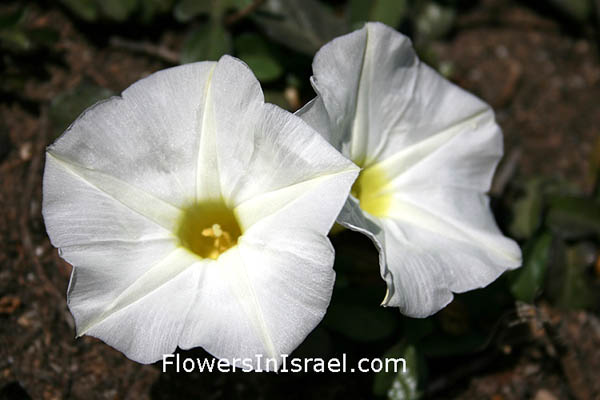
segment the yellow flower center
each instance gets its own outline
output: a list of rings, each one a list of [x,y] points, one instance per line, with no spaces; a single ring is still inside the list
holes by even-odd
[[[351,194],[359,200],[360,208],[376,217],[381,217],[386,215],[389,209],[392,200],[391,191],[388,190],[389,180],[383,169],[376,164],[363,169],[360,173],[357,179],[351,189]]]
[[[232,247],[236,245],[238,240],[242,233],[237,219],[233,211],[226,206],[223,202],[201,202],[185,208],[180,219],[176,233],[181,245],[195,254],[203,258],[217,259],[222,254]]]

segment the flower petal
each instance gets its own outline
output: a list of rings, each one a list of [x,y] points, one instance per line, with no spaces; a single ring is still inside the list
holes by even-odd
[[[183,348],[201,346],[217,357],[224,358],[237,365],[244,358],[253,358],[252,368],[264,368],[268,366],[256,356],[273,358],[279,365],[282,355],[291,352],[320,321],[328,305],[333,285],[333,250],[326,236],[347,196],[350,188],[358,173],[358,168],[346,159],[298,117],[264,102],[259,84],[246,66],[238,60],[225,56],[219,62],[214,72],[211,86],[217,135],[218,166],[224,197],[233,207],[244,232],[236,246],[223,254],[214,262],[203,267],[195,303],[188,316],[188,324],[180,342]]]
[[[380,192],[368,194],[373,197],[386,196],[386,213],[376,218],[361,209],[356,199],[350,197],[338,219],[339,223],[369,236],[380,250],[380,269],[389,288],[383,305],[399,306],[404,313],[414,316],[425,316],[436,312],[452,298],[452,292],[460,292],[487,285],[504,270],[519,267],[522,254],[515,242],[504,237],[495,224],[485,193],[489,189],[494,170],[502,154],[502,137],[490,106],[446,80],[429,67],[419,61],[408,38],[379,23],[367,23],[363,29],[334,40],[322,48],[315,58],[313,83],[318,97],[297,113],[346,155],[366,169],[374,166],[383,173],[382,184],[372,185]],[[355,104],[354,109],[339,104]],[[346,60],[363,60],[351,64]]]
[[[121,97],[115,97],[95,105],[82,114],[71,126],[49,149],[56,157],[115,178],[177,207],[182,207],[195,198],[196,169],[206,88],[210,72],[216,63],[206,62],[185,65],[158,72],[137,82],[124,91]]]
[[[418,213],[416,206],[409,210],[416,213],[410,217],[415,221],[419,219],[428,220],[432,229],[434,221],[438,223],[437,230],[424,228],[412,222],[399,221],[392,219],[381,219],[381,224],[385,232],[386,242],[385,250],[389,274],[394,281],[384,305],[399,307],[402,313],[415,317],[423,317],[433,314],[450,302],[453,297],[452,292],[458,293],[486,286],[493,281],[507,269],[516,268],[521,265],[520,250],[514,242],[501,236],[479,231],[460,231],[466,227],[450,227],[440,220],[436,220],[424,213]],[[482,196],[478,211],[484,210],[488,203]],[[499,249],[492,249],[486,245],[498,245]],[[470,204],[476,208],[478,204]],[[478,238],[479,233],[484,237]],[[479,239],[471,241],[465,239]]]
[[[120,351],[133,360],[142,363],[151,363],[161,359],[163,355],[174,352],[185,327],[185,317],[193,303],[200,271],[209,261],[199,261],[197,257],[183,248],[178,248],[170,253],[162,260],[156,264],[110,303],[107,309],[88,324],[81,327],[83,333],[97,337]],[[73,288],[70,305],[76,301],[81,308],[81,299],[77,298],[78,290]],[[90,291],[84,288],[80,292],[92,305],[96,299],[89,296]],[[72,278],[72,282],[80,277],[76,273]]]
[[[44,215],[51,240],[74,267],[68,295],[69,306],[76,320],[78,334],[89,334],[98,337],[138,362],[153,362],[179,345],[190,347],[200,345],[216,355],[230,359],[237,357],[271,356],[280,361],[282,352],[291,352],[320,321],[329,301],[333,282],[333,251],[326,237],[359,170],[298,117],[263,102],[260,86],[244,64],[227,56],[217,63],[199,63],[160,72],[128,88],[122,96],[91,107],[48,151],[44,183]],[[192,202],[224,198],[240,219],[244,231],[237,244],[214,261],[203,260],[181,247],[175,233],[183,210]]]
[[[200,346],[219,358],[227,359],[231,364],[248,369],[277,369],[281,362],[281,355],[291,353],[317,324],[322,318],[329,303],[334,280],[333,261],[333,250],[326,236],[300,229],[285,229],[271,225],[269,230],[263,230],[255,235],[244,236],[240,244],[224,254],[216,261],[203,268],[196,298],[189,312],[185,330],[181,338],[180,347],[185,348]],[[252,359],[251,365],[240,365],[243,358]],[[272,358],[276,363],[267,364],[265,358]]]
[[[196,287],[187,283],[190,278],[180,278],[178,273],[199,260],[185,251],[176,249],[176,242],[169,231],[137,212],[144,204],[125,204],[108,195],[116,180],[95,171],[65,163],[49,154],[45,167],[43,208],[46,227],[54,245],[60,248],[60,255],[74,266],[68,292],[68,303],[76,323],[78,335],[89,334],[98,337],[138,362],[154,362],[167,352],[173,351],[183,324],[174,317],[170,319],[163,316],[185,313],[194,293],[189,291]],[[169,291],[177,291],[177,296],[169,296],[169,309],[165,311],[164,298]],[[160,210],[153,202],[146,205]],[[108,190],[99,190],[94,183]],[[178,283],[170,281],[177,276]]]
[[[235,207],[254,197],[329,175],[347,172],[358,173],[356,166],[342,156],[325,140],[298,117],[274,105],[264,103],[262,91],[258,82],[248,67],[241,61],[224,55],[220,60],[214,73],[212,88],[218,138],[217,147],[221,180],[225,199]]]

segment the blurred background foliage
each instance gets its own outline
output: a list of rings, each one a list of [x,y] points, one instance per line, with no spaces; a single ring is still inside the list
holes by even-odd
[[[448,307],[434,316],[422,320],[403,317],[396,310],[377,307],[386,292],[380,276],[375,252],[368,240],[345,231],[332,238],[337,251],[336,265],[337,279],[332,302],[324,320],[294,355],[329,358],[345,352],[356,360],[361,357],[406,357],[408,370],[405,374],[379,373],[364,379],[372,386],[372,395],[378,398],[417,399],[424,395],[432,396],[443,384],[439,373],[461,361],[488,362],[508,354],[522,339],[522,325],[535,318],[536,305],[545,304],[561,309],[586,310],[597,313],[600,307],[598,285],[600,273],[600,139],[589,165],[597,183],[591,191],[563,179],[544,177],[512,178],[492,192],[492,204],[502,230],[522,244],[525,265],[520,269],[506,274],[487,288],[459,295]],[[380,21],[410,35],[422,59],[448,78],[453,79],[454,65],[437,54],[432,43],[452,36],[457,16],[476,2],[463,0],[331,0],[61,0],[57,2],[39,2],[44,7],[59,7],[94,44],[119,48],[159,61],[166,66],[205,60],[216,60],[224,54],[232,54],[246,62],[263,84],[266,100],[292,111],[296,110],[314,95],[309,83],[312,57],[322,45],[336,37],[361,27],[365,21]],[[49,80],[51,68],[66,68],[61,52],[54,47],[61,33],[56,28],[31,26],[28,21],[31,4],[26,1],[0,7],[0,75],[0,101],[18,103],[30,110],[39,110],[39,103],[23,96],[25,82],[33,77],[40,82]],[[53,138],[57,136],[87,107],[116,93],[114,89],[84,80],[76,86],[53,97],[49,110]],[[532,0],[521,2],[562,22],[566,30],[579,35],[598,35],[598,3],[593,0],[553,0],[538,2]],[[165,31],[176,31],[177,41],[159,40]],[[0,129],[0,149],[8,149],[5,136]],[[510,169],[511,160],[505,160],[500,171]]]

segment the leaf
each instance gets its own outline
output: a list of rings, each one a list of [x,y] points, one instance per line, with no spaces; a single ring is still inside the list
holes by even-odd
[[[103,0],[98,2],[100,8],[103,15],[109,19],[121,22],[125,21],[135,10],[138,4],[138,0]]]
[[[99,101],[107,98],[113,95],[113,92],[108,89],[85,83],[84,83],[69,91],[64,92],[55,97],[50,105],[49,112],[49,117],[53,127],[56,136],[65,131],[70,124],[87,108]]]
[[[600,203],[592,199],[570,196],[561,196],[552,198],[549,202],[549,208],[546,220],[547,226],[558,235],[566,239],[574,239],[589,236],[593,236],[600,237]]]
[[[262,28],[271,39],[302,53],[312,55],[322,46],[334,38],[348,32],[350,28],[349,24],[343,19],[335,16],[332,11],[323,4],[315,0],[269,0],[253,15],[254,19]]]
[[[516,277],[510,286],[511,292],[516,299],[529,303],[532,303],[543,287],[550,255],[553,238],[550,233],[546,232],[541,235],[530,240],[524,250],[524,260],[523,265],[520,270],[515,271]]]
[[[277,59],[271,55],[267,44],[259,35],[246,33],[239,36],[235,42],[235,46],[238,57],[244,61],[253,71],[259,80],[265,82],[272,81],[280,77],[283,73],[283,69]]]
[[[170,12],[174,2],[174,0],[140,0],[139,9],[139,17],[142,22],[147,23],[153,19],[155,15]]]
[[[265,101],[268,103],[274,104],[284,109],[290,109],[290,105],[285,97],[284,93],[282,91],[272,90],[265,90],[264,93]],[[336,279],[336,285],[338,285],[338,279]]]
[[[223,1],[215,0],[211,2],[212,5],[209,22],[197,29],[192,30],[185,40],[180,57],[181,64],[199,61],[211,60],[215,61],[225,54],[231,53],[232,47],[232,42],[230,34],[223,25],[223,17],[225,9],[225,5]]]
[[[369,21],[378,21],[392,27],[397,27],[408,14],[409,6],[407,0],[378,0],[373,3],[371,10]]]
[[[554,286],[549,289],[549,296],[555,305],[567,309],[581,309],[592,308],[597,304],[598,296],[593,290],[589,283],[589,279],[587,275],[587,269],[590,264],[587,259],[585,244],[580,244],[569,247],[566,252],[566,262],[553,278]]]
[[[372,6],[376,1],[364,0],[350,0],[348,5],[348,9],[350,17],[350,22],[354,27],[358,28],[366,21],[370,20],[370,13]]]
[[[406,370],[401,369],[396,373],[383,370],[375,374],[373,391],[376,396],[386,396],[390,400],[414,400],[419,399],[421,395],[418,390],[418,361],[417,352],[414,346],[407,346],[403,344],[397,344],[386,352],[383,357],[383,361],[394,358],[404,358]]]
[[[235,38],[235,48],[237,53],[249,53],[247,54],[256,53],[263,53],[268,52],[268,45],[264,39],[259,35],[251,33],[243,33]]]
[[[210,60],[217,61],[223,55],[231,52],[231,36],[224,28],[222,24],[214,23],[210,23],[190,32],[185,41],[180,56],[180,61],[182,64],[200,61]]]
[[[520,239],[530,238],[542,221],[543,199],[543,189],[544,183],[542,179],[538,178],[533,178],[526,182],[524,188],[524,195],[515,201],[512,208],[513,217],[509,229],[511,236]]]
[[[176,5],[173,10],[173,14],[176,20],[183,23],[191,20],[200,15],[206,14],[210,14],[213,5],[213,1],[201,0],[180,0]]]
[[[99,9],[96,1],[92,0],[61,0],[64,5],[71,11],[80,18],[86,21],[91,22],[97,19],[99,14]]]
[[[19,29],[13,29],[0,32],[0,41],[5,46],[16,51],[26,51],[31,50],[33,45],[31,41],[25,32]]]

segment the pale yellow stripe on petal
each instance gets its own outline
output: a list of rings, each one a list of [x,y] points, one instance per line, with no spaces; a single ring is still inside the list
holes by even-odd
[[[59,166],[110,197],[121,203],[130,209],[154,222],[170,232],[174,230],[181,211],[179,208],[156,197],[126,182],[119,179],[95,170],[79,165],[56,154],[55,155],[50,149],[47,153],[49,162],[54,162]]]
[[[197,256],[181,247],[178,247],[138,278],[117,297],[112,302],[103,312],[84,326],[77,327],[77,336],[83,335],[95,326],[119,311],[148,295],[186,269],[199,262],[210,262],[208,261],[203,261]]]

